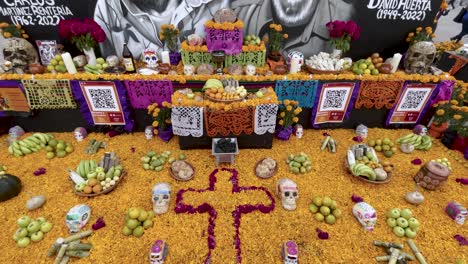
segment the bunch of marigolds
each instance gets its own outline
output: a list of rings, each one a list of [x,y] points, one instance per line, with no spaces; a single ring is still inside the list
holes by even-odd
[[[3,37],[6,38],[16,37],[21,38],[21,37],[25,39],[29,38],[28,34],[26,34],[25,30],[21,28],[21,25],[10,24],[6,22],[2,22],[1,24],[0,22],[0,28],[2,32]]]
[[[159,36],[160,40],[165,42],[165,43],[170,51],[175,52],[177,51],[177,47],[179,31],[174,25],[170,24],[164,24],[161,26],[161,30]]]
[[[291,126],[299,121],[299,119],[297,115],[302,112],[302,108],[298,106],[298,102],[293,100],[284,100],[281,106],[280,107],[280,111],[278,124],[283,127],[286,128],[291,127]]]
[[[434,33],[433,35],[433,31],[432,27],[426,27],[423,32],[423,28],[421,27],[417,27],[419,28],[416,28],[415,32],[410,32],[407,37],[405,42],[409,42],[411,46],[412,45],[418,42],[423,41],[431,41],[436,37]]]
[[[158,103],[154,103],[148,106],[147,108],[148,112],[147,113],[151,116],[153,120],[152,125],[155,129],[154,128],[154,133],[157,134],[158,129],[162,131],[166,129],[169,124],[171,124],[171,107],[172,107],[171,103],[165,101],[161,103],[161,107],[159,107]]]
[[[468,127],[466,124],[468,121],[468,90],[466,86],[458,86],[453,89],[451,100],[440,101],[432,106],[437,108],[434,118],[433,123],[436,125],[440,125],[443,123],[448,122],[449,128],[454,131],[457,131],[460,136],[464,137],[468,136]]]

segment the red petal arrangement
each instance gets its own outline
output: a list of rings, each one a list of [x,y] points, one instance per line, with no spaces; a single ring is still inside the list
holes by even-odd
[[[92,225],[92,229],[95,231],[100,229],[106,226],[105,221],[104,223],[103,217],[99,217],[96,222]]]
[[[468,178],[456,178],[456,182],[461,184],[464,185],[468,185]]]
[[[324,232],[318,228],[316,228],[316,232],[318,233],[318,238],[322,240],[327,240],[329,238],[329,234],[326,232]]]
[[[46,173],[46,169],[41,167],[42,168],[40,168],[34,172],[32,173],[36,176],[39,176]]]
[[[458,234],[453,237],[458,241],[460,246],[464,246],[468,245],[468,240],[464,237]]]
[[[421,165],[422,164],[422,160],[418,158],[415,159],[410,162],[414,165]]]

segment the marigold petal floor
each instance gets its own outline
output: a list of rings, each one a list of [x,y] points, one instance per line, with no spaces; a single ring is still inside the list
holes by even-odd
[[[273,194],[277,179],[285,177],[291,178],[298,184],[299,194],[298,209],[292,212],[285,211],[276,197],[276,208],[269,214],[255,212],[242,216],[240,231],[243,263],[281,263],[280,251],[282,242],[290,239],[298,242],[300,263],[374,263],[374,257],[385,255],[383,250],[372,245],[373,239],[405,243],[404,239],[397,238],[386,224],[385,212],[393,207],[410,208],[421,223],[415,242],[429,263],[456,263],[457,258],[468,260],[468,247],[459,246],[453,235],[458,234],[468,237],[468,223],[462,226],[456,224],[445,214],[444,209],[448,202],[455,200],[468,207],[467,187],[456,183],[455,177],[468,177],[468,170],[460,153],[450,152],[440,144],[435,144],[430,152],[417,151],[409,155],[399,152],[388,160],[396,165],[392,182],[382,185],[371,185],[351,177],[344,167],[344,160],[348,146],[352,144],[353,130],[338,129],[330,131],[339,144],[337,153],[320,152],[319,146],[323,130],[307,130],[303,139],[292,138],[287,142],[275,140],[273,150],[254,150],[242,149],[234,167],[239,173],[239,186],[266,186]],[[86,230],[102,215],[107,225],[87,240],[94,245],[90,257],[79,260],[74,258],[73,263],[148,263],[148,251],[155,239],[164,239],[169,245],[169,255],[166,263],[201,263],[208,251],[207,238],[208,214],[175,214],[174,209],[175,199],[171,200],[170,212],[156,217],[154,227],[146,230],[142,238],[128,237],[121,234],[124,214],[129,207],[141,207],[152,210],[151,195],[152,186],[159,182],[170,182],[174,195],[178,190],[189,188],[201,189],[208,187],[208,176],[215,168],[215,161],[209,150],[179,151],[177,137],[167,144],[157,139],[146,141],[142,132],[110,138],[101,134],[90,134],[84,143],[75,142],[72,133],[51,133],[57,138],[73,142],[76,151],[64,158],[48,160],[44,151],[18,158],[9,155],[5,144],[6,136],[0,137],[3,146],[0,152],[0,164],[7,166],[9,173],[20,177],[23,183],[23,190],[19,196],[0,204],[0,227],[2,231],[0,263],[51,263],[54,259],[46,257],[47,250],[58,237],[64,237],[69,234],[64,219],[68,210],[76,204],[85,203],[92,207],[92,216]],[[74,195],[66,170],[77,166],[79,160],[92,158],[98,160],[104,151],[91,156],[83,154],[88,141],[92,138],[105,141],[108,145],[107,150],[116,151],[129,175],[111,194],[88,199]],[[260,191],[249,194],[231,194],[231,184],[228,180],[229,173],[220,171],[216,187],[220,197],[212,194],[186,195],[187,202],[198,204],[207,198],[219,211],[215,232],[217,245],[213,253],[213,263],[234,263],[236,254],[233,244],[234,229],[231,212],[237,203],[268,203],[268,199]],[[420,206],[411,206],[403,198],[405,193],[414,190],[413,177],[420,167],[410,163],[413,158],[420,158],[425,161],[446,156],[452,162],[453,172],[448,182],[435,192],[423,191],[426,201]],[[150,150],[169,150],[176,154],[184,153],[196,169],[196,177],[188,182],[177,182],[170,177],[167,168],[161,172],[145,171],[140,164],[140,157]],[[12,237],[17,228],[15,223],[17,218],[25,214],[34,217],[44,216],[55,225],[42,242],[35,243],[24,249],[17,247]],[[314,195],[329,196],[336,200],[344,216],[333,226],[317,222],[307,208]],[[366,233],[352,214],[352,193],[361,196],[377,210],[378,220],[376,230]],[[284,161],[288,153],[307,152],[311,157],[314,171],[305,175],[295,175],[290,173]],[[272,178],[264,180],[255,177],[253,167],[256,161],[267,156],[277,159],[280,165],[278,173]],[[370,129],[369,138],[381,138],[388,137],[393,140],[411,131],[405,130]],[[30,195],[46,195],[47,201],[43,208],[29,213],[24,206]],[[330,234],[330,239],[326,241],[319,240],[315,231],[317,227]],[[46,167],[47,173],[37,177],[32,173],[40,167]],[[135,153],[130,152],[132,147],[136,149]],[[405,245],[406,252],[412,251]]]

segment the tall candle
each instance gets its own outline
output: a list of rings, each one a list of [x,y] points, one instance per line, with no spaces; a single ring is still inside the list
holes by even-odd
[[[170,64],[170,60],[169,53],[168,51],[162,51],[161,54],[162,63]]]
[[[392,68],[392,69],[391,73],[395,73],[397,70],[401,60],[402,56],[400,53],[396,53],[396,55],[395,53],[391,62]]]
[[[293,73],[298,73],[300,71],[301,67],[300,62],[301,64],[302,59],[298,58],[291,58],[290,65],[290,73],[295,74]]]
[[[61,54],[61,56],[68,72],[70,74],[76,74],[77,72],[75,65],[70,54],[71,53],[66,52],[66,53]]]

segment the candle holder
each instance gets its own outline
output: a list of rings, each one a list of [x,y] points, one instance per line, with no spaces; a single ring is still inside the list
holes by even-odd
[[[223,71],[222,70],[222,63],[224,62],[225,58],[225,51],[221,50],[216,50],[212,52],[212,58],[213,62],[215,62],[217,66],[217,70],[216,70],[218,75],[222,75]]]

